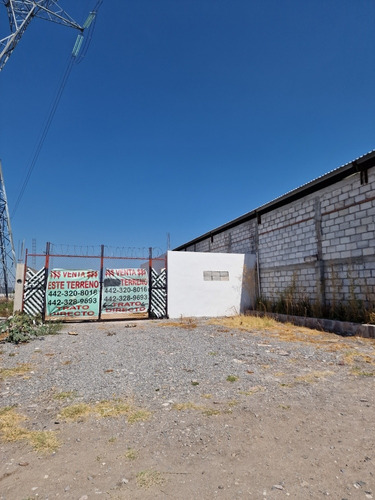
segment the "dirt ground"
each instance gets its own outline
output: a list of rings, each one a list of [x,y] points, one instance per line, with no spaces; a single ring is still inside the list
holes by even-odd
[[[52,430],[62,445],[52,453],[35,452],[27,439],[1,442],[0,499],[9,500],[60,498],[82,500],[98,498],[119,499],[238,499],[247,498],[276,500],[286,497],[303,500],[329,497],[338,500],[375,498],[375,403],[374,382],[375,344],[373,340],[337,337],[331,334],[316,334],[313,342],[279,335],[273,331],[239,331],[231,338],[231,326],[227,324],[215,334],[240,344],[251,337],[259,350],[277,352],[278,358],[268,365],[262,355],[235,360],[242,370],[241,389],[233,395],[239,380],[226,381],[229,393],[207,393],[192,378],[192,395],[188,398],[167,392],[158,406],[142,401],[140,407],[150,411],[150,416],[131,422],[126,415],[106,418],[92,412],[74,421],[61,417],[61,408],[74,403],[74,397],[67,395],[65,400],[53,398],[50,391],[35,396],[34,404],[20,402],[14,410],[28,418],[22,425],[30,429]],[[48,362],[48,355],[39,357],[40,361],[31,378],[43,372],[43,364]],[[2,366],[6,365],[10,355],[7,347],[0,345]],[[110,323],[105,328],[114,336],[120,324]],[[73,328],[78,335],[87,325],[76,324]],[[30,379],[19,373],[17,380],[28,384]],[[0,392],[5,391],[9,378],[0,382]],[[131,396],[137,405],[139,399],[136,390]],[[168,329],[164,322],[159,328]],[[178,345],[170,347],[178,352]]]

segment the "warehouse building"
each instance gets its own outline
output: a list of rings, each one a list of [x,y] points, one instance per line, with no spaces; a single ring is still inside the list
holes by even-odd
[[[290,297],[301,306],[305,304],[306,308],[320,308],[322,314],[333,313],[345,304],[355,309],[372,308],[375,301],[375,152],[372,151],[248,213],[208,232],[178,247],[176,251],[252,254],[254,266],[245,277],[251,290],[253,308],[256,300],[275,304]]]

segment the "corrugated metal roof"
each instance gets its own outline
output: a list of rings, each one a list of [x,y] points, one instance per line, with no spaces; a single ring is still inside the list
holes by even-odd
[[[316,183],[320,180],[324,179],[331,174],[335,173],[340,170],[352,165],[353,163],[358,162],[362,159],[366,158],[374,153],[375,156],[375,149],[345,164],[335,168],[322,175],[317,177],[312,180],[305,183],[298,187],[286,192],[285,194],[275,198],[266,204],[261,206],[256,209],[257,210],[282,198],[291,194],[300,189],[310,185]]]
[[[375,148],[369,152],[310,181],[276,198],[265,204],[260,206],[255,209],[204,234],[176,248],[175,250],[181,250],[213,235],[235,226],[245,221],[256,217],[260,214],[265,213],[280,206],[284,205],[313,192],[323,188],[327,185],[330,185],[364,168],[370,168],[367,164],[371,163],[370,167],[375,165],[375,161],[371,162],[375,157]]]

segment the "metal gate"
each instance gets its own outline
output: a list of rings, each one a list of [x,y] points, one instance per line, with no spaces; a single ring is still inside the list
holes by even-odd
[[[29,254],[26,250],[23,298],[23,311],[32,316],[40,314],[47,320],[71,321],[117,319],[162,318],[167,316],[167,279],[166,256],[153,257],[153,249],[149,248],[147,257],[138,255],[127,256],[111,255],[107,247],[101,245],[100,252],[83,255],[67,253],[57,253],[48,242],[45,254]],[[45,265],[37,272],[27,265],[31,258],[35,266],[36,259]]]

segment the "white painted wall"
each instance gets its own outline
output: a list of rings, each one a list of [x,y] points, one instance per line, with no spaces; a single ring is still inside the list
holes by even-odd
[[[191,317],[206,317],[229,316],[244,312],[248,299],[247,294],[243,290],[243,275],[244,265],[254,265],[254,261],[248,255],[242,254],[187,252],[180,252],[168,251],[168,266],[167,270],[168,288],[168,314],[170,318]],[[203,277],[204,271],[229,271],[229,281],[205,281]]]

